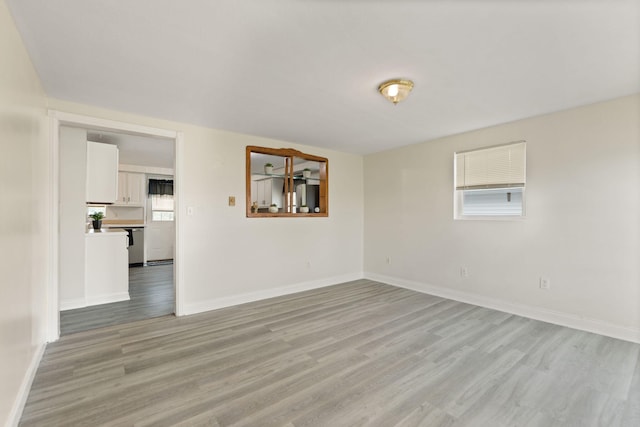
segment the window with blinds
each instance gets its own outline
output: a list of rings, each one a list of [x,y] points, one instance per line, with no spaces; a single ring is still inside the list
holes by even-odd
[[[154,179],[152,178],[148,180],[148,193],[151,203],[151,221],[174,221],[175,217],[174,210],[173,183],[175,182],[171,179]]]
[[[455,158],[455,217],[459,219],[486,217],[524,217],[524,199],[526,179],[526,144],[523,140],[515,143],[456,153]]]
[[[174,221],[174,200],[173,195],[165,195],[153,194],[149,196],[151,199],[152,217],[152,221]]]

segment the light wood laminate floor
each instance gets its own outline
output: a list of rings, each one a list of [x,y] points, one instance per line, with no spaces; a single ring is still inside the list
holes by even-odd
[[[114,325],[123,324],[135,321],[152,318],[174,313],[174,306],[175,296],[173,274],[173,264],[167,263],[159,265],[134,267],[129,268],[129,288],[130,300],[91,306],[77,309],[62,311],[60,315],[60,323],[61,335],[66,335],[72,333]]]
[[[365,280],[353,282],[186,317],[165,317],[68,335],[47,346],[24,411],[20,426],[348,426],[640,426],[640,345],[575,330]]]

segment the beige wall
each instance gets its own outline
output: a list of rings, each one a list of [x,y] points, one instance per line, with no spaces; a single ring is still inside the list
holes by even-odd
[[[48,167],[46,129],[46,99],[37,76],[25,50],[4,2],[0,2],[0,88],[0,211],[0,347],[0,425],[15,418],[16,401],[23,395],[25,379],[43,347],[45,336],[46,290],[48,247]]]
[[[558,322],[640,341],[639,211],[640,167],[640,94],[606,102],[506,124],[368,156],[365,160],[365,274],[385,281]],[[522,140],[527,140],[526,219],[506,221],[453,220],[453,154],[457,151]],[[539,290],[540,276],[551,278],[551,290]],[[463,279],[459,273],[463,265],[470,275]]]
[[[363,208],[363,158],[359,156],[286,142],[200,127],[55,100],[49,100],[51,108],[72,113],[183,132],[184,136],[182,167],[176,169],[176,178],[182,191],[179,195],[180,235],[178,245],[184,251],[181,262],[184,294],[183,307],[187,314],[248,300],[270,296],[283,292],[351,280],[362,276]],[[247,145],[294,148],[329,159],[329,218],[245,218],[245,149]],[[228,207],[228,196],[236,196],[236,207]],[[186,207],[193,207],[193,216],[186,216]]]
[[[189,313],[305,287],[311,287],[361,277],[363,264],[366,274],[389,282],[458,297],[568,323],[573,319],[585,320],[590,328],[627,337],[640,337],[639,232],[640,145],[638,141],[639,95],[481,130],[365,157],[347,154],[65,102],[46,98],[4,3],[0,2],[0,58],[11,58],[0,62],[0,207],[0,291],[0,421],[15,422],[20,399],[26,397],[26,384],[45,340],[46,288],[48,281],[50,194],[46,106],[63,111],[184,132],[184,145],[177,179],[181,179],[180,214],[184,310]],[[244,207],[244,150],[246,145],[295,148],[330,158],[330,214],[329,218],[246,219]],[[520,221],[453,221],[453,152],[522,139],[528,140],[527,218]],[[551,278],[552,290],[542,292],[537,286],[540,275]],[[237,206],[227,207],[227,196],[236,196]],[[460,266],[468,268],[469,278],[459,277]],[[186,207],[193,207],[194,215],[186,216]]]

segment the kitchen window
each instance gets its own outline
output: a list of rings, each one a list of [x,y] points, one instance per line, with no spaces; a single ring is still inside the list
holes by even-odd
[[[454,172],[455,183],[454,206],[455,219],[499,219],[524,217],[524,209],[526,174],[526,144],[523,140],[515,143],[455,153]]]
[[[151,195],[152,217],[152,221],[174,221],[174,202],[173,195]]]
[[[89,205],[91,206],[87,206],[87,217],[96,213],[102,213],[106,218],[106,206],[102,205]]]
[[[174,211],[173,180],[153,179],[149,179],[149,189],[148,193],[151,201],[152,221],[174,221],[175,217]]]

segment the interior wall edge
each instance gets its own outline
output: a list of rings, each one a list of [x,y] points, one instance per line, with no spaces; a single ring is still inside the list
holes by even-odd
[[[451,289],[446,287],[368,272],[364,272],[364,278],[407,289],[427,294],[483,307],[553,324],[631,342],[640,344],[640,328],[632,328],[596,319],[585,318],[569,313],[551,310],[539,307],[515,303],[488,297],[479,294]]]

